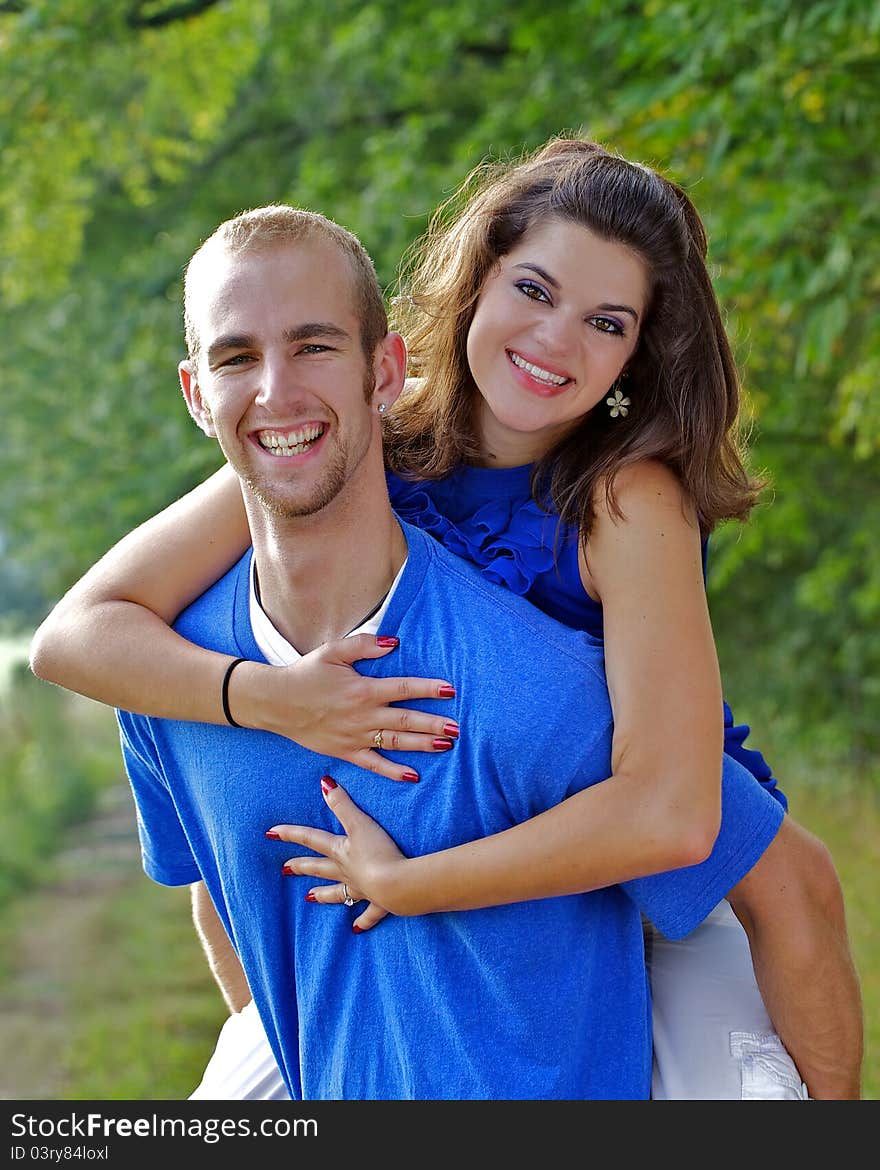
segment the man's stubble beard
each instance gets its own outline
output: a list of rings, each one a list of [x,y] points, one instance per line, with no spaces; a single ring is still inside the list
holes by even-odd
[[[326,470],[322,480],[316,485],[312,496],[305,500],[286,499],[276,485],[258,479],[252,474],[242,475],[242,481],[269,514],[278,519],[284,520],[300,518],[315,515],[333,502],[360,465],[369,448],[369,435],[363,450],[355,463],[349,462],[349,445],[343,444],[337,445],[333,460]],[[375,386],[372,370],[368,367],[364,378],[363,389],[366,402],[370,404]]]
[[[343,489],[348,477],[345,451],[337,451],[339,456],[329,468],[321,482],[316,485],[312,495],[306,499],[293,499],[285,498],[284,494],[275,484],[268,484],[251,476],[242,477],[244,483],[265,510],[275,518],[283,520],[300,518],[316,514],[329,505]]]

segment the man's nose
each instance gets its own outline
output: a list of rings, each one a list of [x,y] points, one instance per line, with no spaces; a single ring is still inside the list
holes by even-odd
[[[265,354],[261,363],[259,383],[256,399],[258,405],[277,410],[286,408],[289,404],[302,394],[301,380],[297,377],[294,363],[284,354]]]

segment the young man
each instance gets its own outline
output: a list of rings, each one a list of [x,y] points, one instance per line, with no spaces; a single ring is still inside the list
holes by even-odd
[[[184,394],[193,417],[219,444],[242,484],[254,550],[183,613],[175,628],[188,639],[231,656],[261,660],[261,646],[275,638],[303,653],[358,626],[378,604],[382,628],[401,639],[393,659],[364,660],[362,671],[462,679],[456,714],[466,733],[456,746],[455,770],[426,754],[419,784],[383,784],[362,770],[263,732],[120,713],[124,755],[136,800],[145,869],[166,885],[202,882],[239,957],[290,1096],[312,1099],[646,1098],[651,1084],[651,1023],[639,912],[671,938],[688,934],[728,891],[748,929],[763,987],[780,1006],[812,1095],[857,1096],[853,1080],[852,997],[839,947],[824,946],[836,918],[811,909],[810,844],[748,773],[725,761],[722,825],[711,857],[700,865],[584,894],[452,914],[387,919],[379,929],[356,937],[346,910],[316,912],[304,899],[313,882],[280,871],[289,850],[264,836],[270,827],[295,821],[337,831],[321,789],[328,771],[409,855],[426,853],[510,827],[610,774],[611,712],[600,651],[587,637],[560,627],[521,599],[487,586],[474,570],[393,516],[385,487],[379,415],[403,387],[405,356],[402,340],[388,331],[370,261],[353,237],[321,216],[282,208],[255,211],[222,226],[195,256],[187,275],[189,361],[180,367]],[[824,1018],[812,1019],[800,983],[809,975],[827,989]],[[780,908],[797,904],[798,935]],[[829,1060],[837,1035],[846,1038],[846,1054]],[[538,758],[552,758],[553,768],[534,769]]]

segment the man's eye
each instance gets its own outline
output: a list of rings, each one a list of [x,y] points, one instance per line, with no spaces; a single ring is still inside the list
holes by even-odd
[[[221,362],[221,366],[239,366],[251,362],[253,359],[252,355],[243,353],[241,354],[235,354]]]
[[[329,352],[332,347],[315,343],[303,346],[301,352],[306,353],[318,353]]]
[[[548,295],[545,289],[539,284],[530,280],[516,282],[516,287],[526,296],[530,299],[541,301],[549,301]]]

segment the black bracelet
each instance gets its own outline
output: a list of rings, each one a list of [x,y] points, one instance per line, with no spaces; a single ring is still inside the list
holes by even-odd
[[[223,711],[228,724],[239,729],[241,726],[233,717],[230,711],[228,694],[230,678],[233,671],[237,665],[247,660],[243,658],[236,658],[231,662],[227,668],[223,679],[221,691],[221,696]]]

